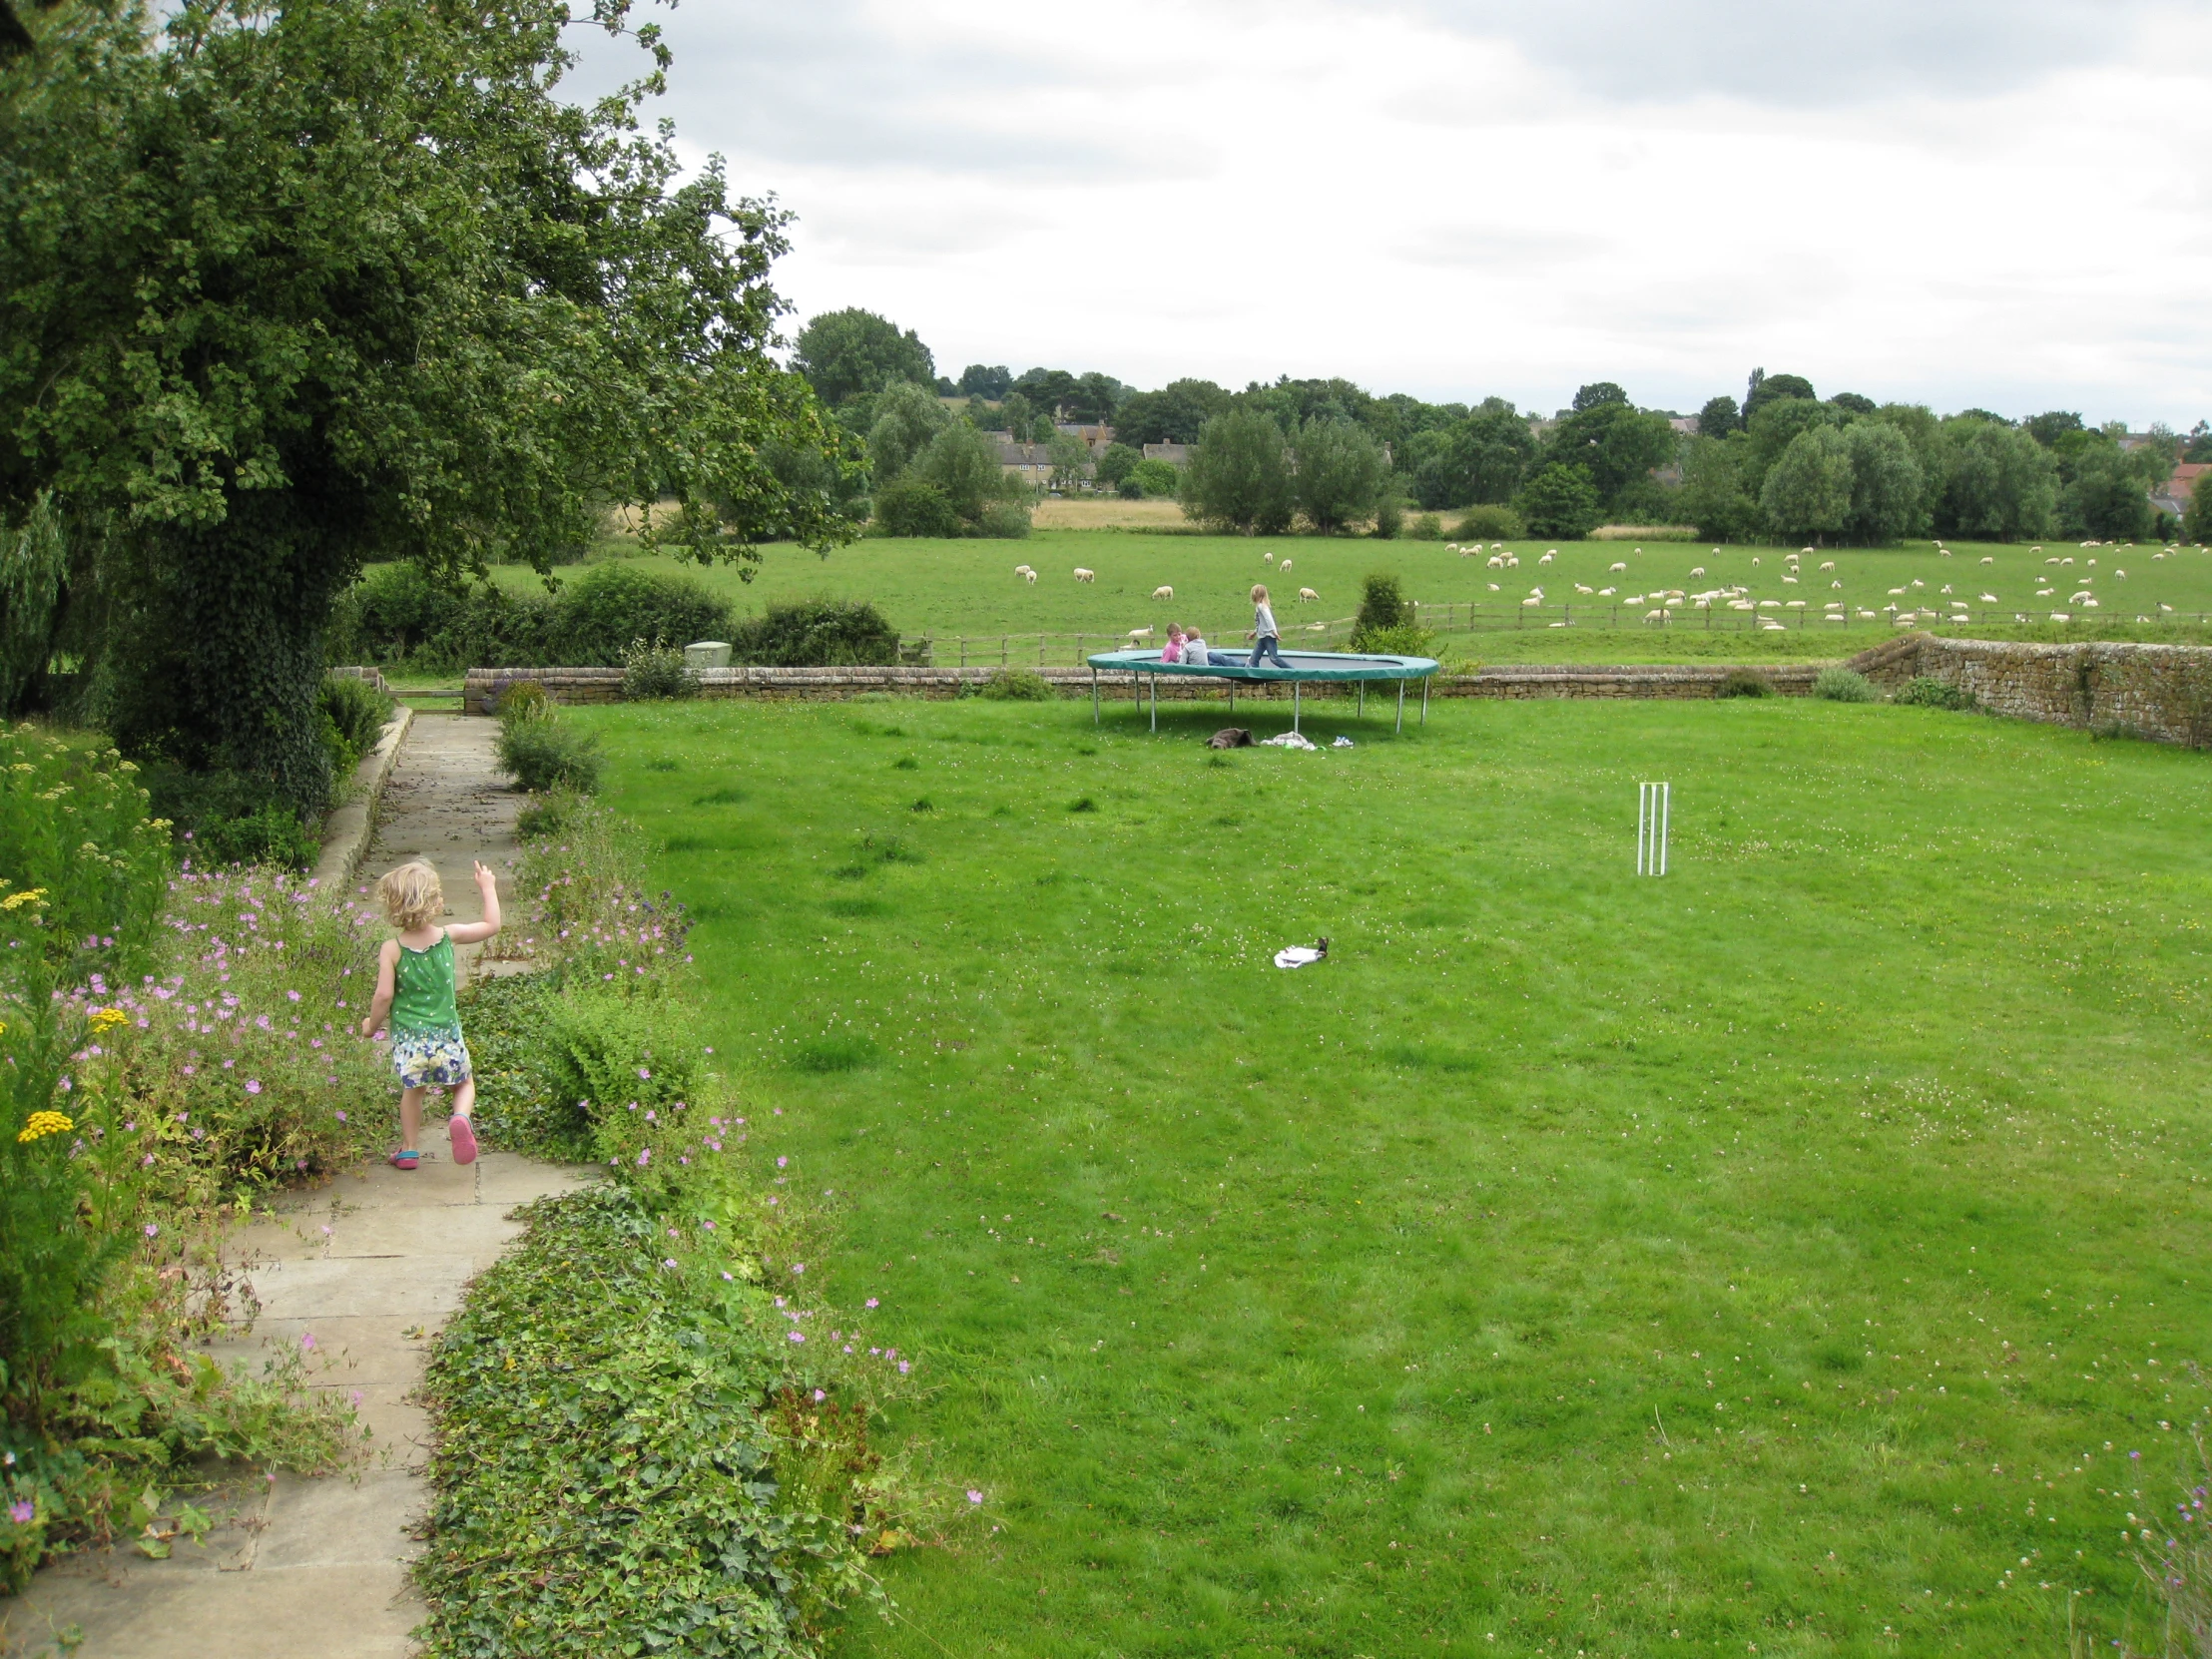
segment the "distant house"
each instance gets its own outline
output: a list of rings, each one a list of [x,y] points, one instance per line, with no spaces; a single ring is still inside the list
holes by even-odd
[[[2212,472],[2212,463],[2177,463],[2172,476],[2166,483],[2151,492],[2152,505],[2158,510],[2178,518],[2186,513],[2199,479],[2205,473]]]
[[[1669,424],[1678,435],[1695,437],[1700,431],[1700,417],[1696,416],[1670,418]]]
[[[1146,460],[1162,460],[1180,468],[1189,465],[1189,445],[1182,443],[1147,443],[1142,446],[1142,457]]]
[[[1055,429],[1060,433],[1074,436],[1083,442],[1095,461],[1114,440],[1114,429],[1106,423],[1079,423],[1055,421]]]
[[[997,445],[1002,472],[1019,478],[1035,487],[1042,488],[1049,484],[1054,468],[1046,445],[1026,444],[1012,442],[1009,434],[994,434],[1000,439]]]

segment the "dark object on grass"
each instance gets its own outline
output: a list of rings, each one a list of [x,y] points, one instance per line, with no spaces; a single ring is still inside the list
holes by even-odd
[[[976,689],[975,695],[988,700],[1017,701],[1052,701],[1057,695],[1051,684],[1032,669],[1008,668],[995,672]]]
[[[1254,741],[1250,730],[1238,728],[1225,728],[1213,735],[1208,741],[1208,747],[1217,750],[1225,750],[1252,746]]]
[[[1916,676],[1896,693],[1894,700],[1898,704],[1957,711],[1971,710],[1976,706],[1973,696],[1962,687],[1929,676]]]
[[[1740,667],[1730,669],[1720,682],[1715,693],[1716,698],[1763,698],[1775,695],[1775,690],[1771,682],[1764,674],[1749,668]]]

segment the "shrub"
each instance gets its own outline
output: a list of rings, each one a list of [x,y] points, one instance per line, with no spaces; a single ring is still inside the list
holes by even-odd
[[[1404,600],[1396,575],[1379,572],[1370,575],[1364,580],[1362,602],[1350,641],[1352,651],[1397,655],[1426,656],[1433,641],[1432,633],[1416,624],[1414,608]]]
[[[1157,458],[1149,458],[1139,462],[1130,470],[1127,481],[1136,486],[1136,490],[1123,489],[1124,496],[1134,494],[1141,498],[1173,500],[1179,493],[1183,477],[1182,471],[1171,462]]]
[[[1461,515],[1453,537],[1460,540],[1492,539],[1501,541],[1521,539],[1526,533],[1521,517],[1509,507],[1502,505],[1479,505],[1468,509]]]
[[[683,652],[658,638],[649,643],[642,639],[633,641],[623,654],[623,696],[630,700],[677,700],[696,696],[700,688],[698,676],[689,667]]]
[[[556,644],[563,654],[560,666],[622,666],[626,649],[638,639],[667,640],[679,646],[698,640],[724,638],[732,617],[731,606],[690,575],[655,571],[622,561],[596,565],[568,584],[557,600]]]
[[[1027,500],[1001,500],[984,503],[975,522],[975,534],[984,538],[1019,539],[1029,536],[1032,528],[1032,506]]]
[[[172,827],[177,845],[207,865],[235,863],[272,865],[296,870],[308,868],[319,853],[319,837],[268,782],[235,773],[189,773],[169,762],[151,763],[144,774],[153,810]]]
[[[890,479],[875,491],[871,532],[880,536],[945,538],[959,536],[962,525],[944,489],[926,479],[909,474]]]
[[[552,1100],[574,1109],[589,1127],[594,1161],[622,1168],[632,1184],[665,1188],[680,1168],[672,1156],[658,1171],[639,1153],[705,1126],[705,1109],[693,1109],[701,1080],[701,1053],[684,1008],[666,997],[636,995],[618,981],[616,988],[575,984],[547,1005],[541,1027],[538,1069]]]
[[[164,881],[170,865],[168,823],[149,817],[150,793],[140,785],[139,769],[112,750],[75,746],[26,725],[0,735],[0,955],[22,951],[68,982],[101,965],[130,972],[142,971],[156,945]]]
[[[899,661],[898,634],[871,604],[827,597],[772,603],[761,617],[743,620],[730,635],[735,662],[768,666],[892,666]]]
[[[1976,705],[1972,695],[1963,688],[1934,677],[1918,676],[1911,680],[1895,694],[1893,701],[1899,704],[1956,711],[1972,710]]]
[[[1355,651],[1374,654],[1424,657],[1432,654],[1435,642],[1433,631],[1408,623],[1393,628],[1374,629],[1353,635],[1352,647]]]
[[[502,697],[501,731],[495,748],[500,767],[514,778],[517,788],[539,795],[559,787],[585,795],[596,791],[601,763],[596,737],[579,732],[565,721],[559,709],[541,693],[537,699],[514,700]]]
[[[995,672],[977,688],[976,695],[985,699],[1005,701],[1055,701],[1058,695],[1051,684],[1033,670],[1013,668]]]
[[[1763,698],[1775,695],[1775,689],[1766,675],[1757,670],[1743,667],[1729,669],[1716,688],[1715,696],[1722,699],[1745,698]]]
[[[1845,703],[1863,704],[1875,701],[1877,694],[1872,682],[1858,672],[1838,666],[1822,669],[1813,683],[1813,695],[1817,698]]]
[[[1378,505],[1375,518],[1374,533],[1378,539],[1396,539],[1403,529],[1404,517],[1402,505],[1394,499],[1386,498]]]
[[[1421,513],[1412,518],[1405,532],[1410,539],[1429,541],[1440,541],[1444,539],[1444,531],[1440,517],[1434,513]]]
[[[367,680],[354,675],[326,675],[318,690],[317,710],[328,726],[334,776],[343,781],[380,738],[383,726],[391,720],[395,707],[393,700]]]

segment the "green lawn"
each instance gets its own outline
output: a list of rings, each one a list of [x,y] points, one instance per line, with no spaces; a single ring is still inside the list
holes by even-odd
[[[1460,626],[1470,603],[1493,610],[1482,633],[1444,635],[1447,656],[1485,661],[1667,661],[1715,656],[1798,661],[1847,656],[1897,631],[1886,615],[1868,622],[1857,613],[1890,607],[1945,610],[1954,597],[1972,606],[1976,632],[1998,637],[2024,631],[2011,618],[2029,616],[2034,637],[2081,637],[2090,632],[2173,638],[2174,618],[2212,613],[2212,554],[2188,547],[2159,560],[2157,548],[2008,547],[1955,544],[1948,559],[1928,542],[1887,550],[1843,549],[1805,557],[1799,582],[1785,583],[1784,549],[1655,543],[1560,543],[1552,565],[1538,564],[1549,543],[1518,542],[1519,569],[1494,570],[1439,543],[1343,538],[1237,538],[1108,531],[1045,531],[1022,541],[863,540],[824,558],[790,546],[771,547],[751,584],[728,566],[702,573],[749,612],[774,599],[821,592],[874,601],[905,635],[934,634],[939,664],[959,661],[958,638],[969,640],[969,662],[1007,659],[1036,662],[1040,632],[1066,636],[1049,643],[1049,660],[1074,662],[1079,632],[1086,652],[1110,647],[1128,628],[1198,622],[1216,639],[1240,640],[1250,625],[1249,586],[1266,580],[1293,639],[1310,623],[1354,616],[1362,578],[1375,569],[1398,573],[1406,597],[1440,607]],[[1739,583],[1791,625],[1786,633],[1756,633],[1742,612],[1689,613],[1666,625],[1641,620],[1651,606],[1624,603],[1657,588],[1695,592]],[[1815,620],[1832,599],[1849,604],[1849,626],[1797,620],[1793,599]],[[502,567],[499,580],[519,587],[539,580],[525,568]],[[2085,576],[2096,608],[2070,603]],[[1520,606],[1534,586],[1545,589],[1542,606]],[[1023,562],[1040,573],[1034,585],[1013,572]],[[1322,601],[1300,605],[1299,588],[1313,587]],[[2054,607],[2075,620],[2060,627],[2047,621]],[[1162,585],[1176,590],[1173,602],[1150,599]],[[1072,579],[1077,566],[1097,573],[1092,584]],[[1293,563],[1281,576],[1263,554]],[[2047,567],[2045,558],[2073,558],[2073,566]]]
[[[1443,704],[1418,738],[1318,715],[1311,733],[1354,732],[1353,751],[1208,753],[1218,711],[1163,707],[1161,738],[1071,704],[651,705],[574,712],[607,739],[612,800],[658,838],[657,876],[693,902],[711,1028],[794,1181],[836,1196],[840,1243],[807,1281],[919,1363],[926,1389],[889,1427],[948,1486],[985,1495],[944,1546],[886,1562],[898,1622],[855,1615],[839,1647],[848,1655],[2064,1654],[2069,1617],[2097,1646],[2154,1621],[2122,1529],[2172,1500],[2212,1324],[2207,1197],[2205,757],[1931,710],[1769,702]],[[1631,875],[1635,782],[1674,783],[1672,874]],[[1283,973],[1272,951],[1327,933],[1329,962]]]

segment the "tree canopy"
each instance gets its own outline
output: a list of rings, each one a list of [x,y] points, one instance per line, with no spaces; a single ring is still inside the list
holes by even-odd
[[[313,708],[329,602],[366,557],[408,556],[447,578],[505,556],[545,565],[589,536],[606,502],[677,499],[681,540],[699,557],[749,555],[748,537],[772,522],[821,547],[843,533],[828,491],[792,491],[767,459],[775,441],[833,460],[839,452],[810,389],[768,356],[782,303],[768,283],[784,216],[730,194],[718,159],[683,177],[669,132],[642,136],[635,115],[659,71],[586,106],[558,100],[568,9],[556,0],[493,0],[460,10],[427,0],[180,0],[155,19],[135,0],[81,0],[55,13],[36,50],[0,70],[0,290],[11,318],[0,360],[0,512],[17,521],[46,493],[71,527],[66,617],[95,671],[103,716],[126,747],[248,774],[302,812],[321,806],[330,784]],[[600,0],[599,23],[624,27],[624,0]],[[666,64],[650,25],[636,34]]]
[[[1182,488],[1182,499],[1192,517],[1218,528],[1249,534],[1279,534],[1290,528],[1296,504],[1289,441],[1280,423],[1260,409],[1243,406],[1209,419],[1192,451]]]
[[[854,307],[816,315],[797,337],[794,364],[826,402],[836,406],[855,396],[882,391],[897,383],[910,383],[934,390],[936,376],[933,355],[912,329],[901,331],[895,323],[873,312]]]

